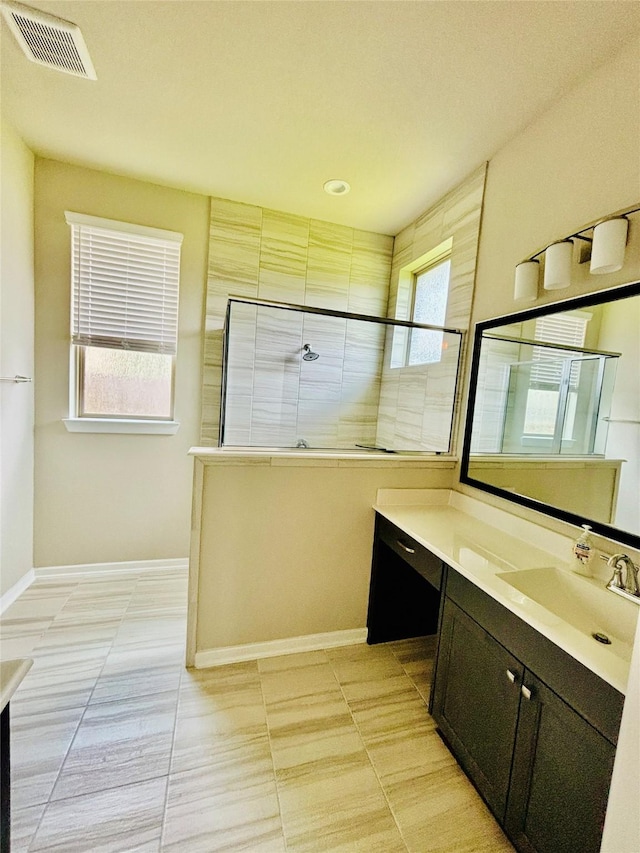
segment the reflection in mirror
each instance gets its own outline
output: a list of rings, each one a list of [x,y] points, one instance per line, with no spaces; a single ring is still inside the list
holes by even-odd
[[[638,487],[640,480],[640,285],[636,284],[503,318],[477,325],[470,404],[463,462],[462,481],[574,523],[592,522],[596,530],[630,544],[640,545],[640,503]]]

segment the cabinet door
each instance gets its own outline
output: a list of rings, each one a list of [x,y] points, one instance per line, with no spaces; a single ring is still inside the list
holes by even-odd
[[[526,671],[524,679],[525,694],[522,698],[505,829],[518,849],[527,853],[593,853],[599,852],[615,751],[615,747],[545,685]]]
[[[458,761],[500,821],[504,818],[518,715],[523,666],[473,620],[447,598],[444,607],[432,713]]]

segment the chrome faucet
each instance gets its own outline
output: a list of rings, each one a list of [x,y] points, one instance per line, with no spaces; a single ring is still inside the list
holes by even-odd
[[[640,587],[638,581],[638,568],[626,554],[615,554],[608,559],[608,566],[613,569],[613,576],[607,585],[607,589],[634,600],[640,604]],[[626,575],[623,581],[623,571]]]
[[[305,439],[301,438],[297,440],[296,447],[297,448],[309,448],[309,444],[308,443]]]

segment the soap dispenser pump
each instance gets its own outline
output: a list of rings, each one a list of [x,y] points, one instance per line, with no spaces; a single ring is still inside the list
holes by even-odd
[[[591,576],[590,566],[596,554],[592,541],[590,525],[585,524],[581,526],[583,531],[574,544],[572,551],[573,555],[573,567],[575,572],[587,576]]]

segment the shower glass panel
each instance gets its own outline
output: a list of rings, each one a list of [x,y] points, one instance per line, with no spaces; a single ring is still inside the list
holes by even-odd
[[[226,315],[220,441],[220,446],[287,449],[381,449],[392,452],[449,453],[462,335],[459,331],[342,312],[242,299],[229,299]],[[407,344],[411,331],[429,337],[428,353],[418,364],[410,360]],[[406,353],[399,362],[398,352]]]
[[[504,367],[504,406],[501,437],[498,452],[524,455],[557,455],[578,456],[602,454],[605,445],[616,366],[616,355],[566,352],[560,354],[556,352],[548,356],[516,361]],[[521,351],[531,347],[521,346]]]

